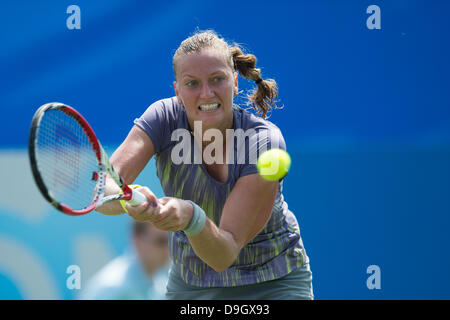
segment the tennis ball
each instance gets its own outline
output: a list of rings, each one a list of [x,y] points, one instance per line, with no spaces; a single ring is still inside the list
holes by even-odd
[[[274,181],[279,180],[283,178],[287,175],[291,163],[291,159],[288,153],[281,149],[271,149],[266,151],[261,154],[257,161],[257,168],[260,175],[265,179],[270,181]]]

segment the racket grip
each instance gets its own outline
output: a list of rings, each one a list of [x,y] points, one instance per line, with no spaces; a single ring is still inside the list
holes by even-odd
[[[147,198],[141,193],[135,190],[132,190],[132,198],[127,202],[131,205],[134,206],[147,202]]]

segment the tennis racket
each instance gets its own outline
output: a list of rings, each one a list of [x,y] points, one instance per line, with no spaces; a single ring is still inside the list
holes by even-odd
[[[66,214],[76,216],[86,214],[107,202],[115,200],[127,200],[132,206],[148,201],[144,195],[130,188],[115,170],[111,164],[108,157],[89,124],[75,109],[61,103],[55,102],[43,105],[36,112],[32,120],[29,138],[29,156],[32,172],[37,185],[44,198],[57,209]],[[107,173],[121,189],[123,194],[117,194],[105,196],[105,186]]]

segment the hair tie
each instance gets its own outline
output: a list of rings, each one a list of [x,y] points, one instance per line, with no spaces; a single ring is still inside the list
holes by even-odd
[[[260,78],[256,80],[255,83],[258,84],[261,82],[262,82],[262,78]]]

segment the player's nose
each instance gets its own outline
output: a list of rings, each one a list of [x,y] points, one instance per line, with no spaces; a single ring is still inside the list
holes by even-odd
[[[214,92],[209,84],[207,82],[202,85],[200,93],[200,98],[205,100],[214,96]]]

